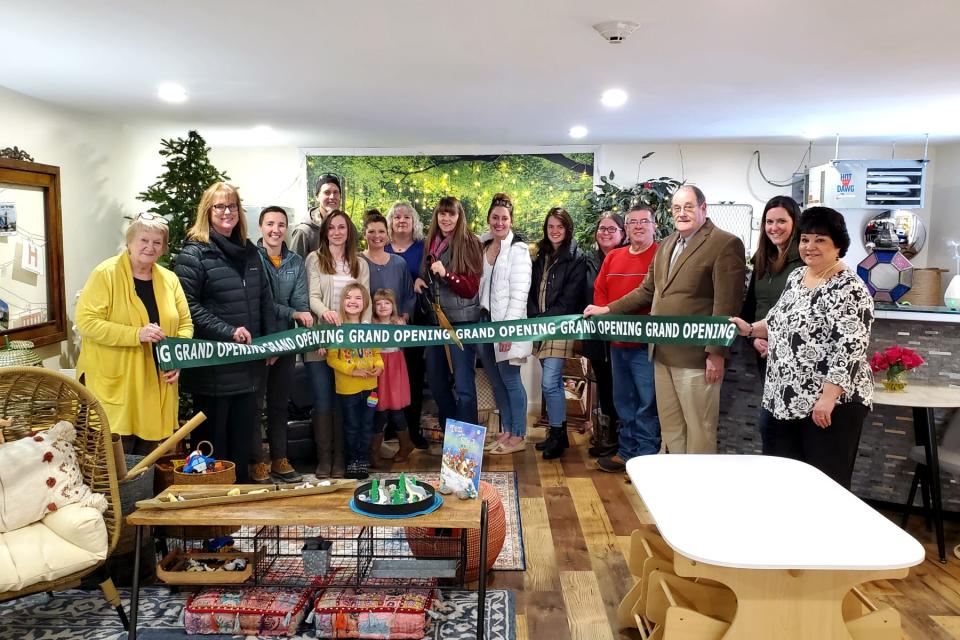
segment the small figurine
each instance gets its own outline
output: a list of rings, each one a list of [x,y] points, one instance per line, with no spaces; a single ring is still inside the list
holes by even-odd
[[[209,467],[213,467],[216,462],[212,457],[204,456],[198,449],[190,453],[183,468],[183,472],[188,473],[204,473]]]
[[[415,478],[405,478],[406,484],[406,490],[409,502],[411,503],[426,500],[428,496],[425,490],[418,485]]]
[[[400,505],[405,504],[405,493],[402,488],[398,485],[391,485],[391,493],[390,504],[395,505]]]

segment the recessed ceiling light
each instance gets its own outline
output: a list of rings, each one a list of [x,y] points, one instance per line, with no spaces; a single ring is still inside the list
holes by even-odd
[[[586,127],[579,125],[577,125],[570,128],[569,133],[570,137],[579,139],[584,137],[587,135],[588,131]]]
[[[615,88],[613,89],[609,89],[603,92],[601,99],[601,103],[608,107],[619,107],[626,103],[628,97],[626,92],[621,89]]]
[[[819,138],[823,136],[823,132],[819,128],[811,127],[804,131],[802,136],[809,140],[814,140]]]
[[[254,135],[269,135],[274,133],[273,128],[269,125],[265,124],[261,124],[253,127],[251,131]]]
[[[178,84],[174,83],[164,83],[158,86],[158,97],[162,100],[169,103],[181,103],[187,101],[187,94],[185,88]]]

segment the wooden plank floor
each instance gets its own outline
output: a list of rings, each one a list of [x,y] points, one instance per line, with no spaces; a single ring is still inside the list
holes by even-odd
[[[489,587],[513,589],[516,595],[518,640],[535,639],[563,640],[610,639],[637,640],[640,636],[636,630],[617,630],[615,625],[617,604],[633,583],[625,558],[631,532],[640,523],[652,522],[643,504],[623,475],[599,472],[587,454],[586,437],[578,435],[561,461],[544,461],[531,444],[525,452],[506,456],[487,456],[483,469],[513,470],[517,473],[527,567],[525,572],[492,572]],[[960,542],[960,526],[954,522],[947,525],[948,563],[942,566],[936,559],[935,537],[925,530],[921,518],[913,516],[909,529],[927,548],[927,561],[913,569],[906,580],[871,583],[864,586],[871,598],[896,608],[902,616],[903,639],[960,640],[960,561],[952,553],[953,546]],[[435,470],[439,459],[418,451],[403,468]],[[530,439],[538,438],[542,430],[531,429]],[[890,517],[899,523],[899,515]]]

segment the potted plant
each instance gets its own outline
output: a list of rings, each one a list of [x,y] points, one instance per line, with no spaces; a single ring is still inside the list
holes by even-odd
[[[903,391],[907,385],[906,372],[925,363],[923,358],[909,348],[905,348],[898,345],[892,345],[882,352],[875,352],[869,362],[871,369],[875,374],[885,370],[885,377],[880,381],[887,391]]]
[[[598,191],[594,191],[587,196],[586,200],[595,217],[606,211],[613,211],[623,215],[633,206],[640,203],[650,206],[654,213],[657,226],[657,234],[656,238],[658,242],[673,233],[674,225],[670,207],[672,194],[685,183],[669,177],[653,178],[625,187],[614,182],[615,175],[612,170],[607,176],[600,176],[601,184],[597,186]],[[643,160],[650,156],[652,152],[643,156]]]

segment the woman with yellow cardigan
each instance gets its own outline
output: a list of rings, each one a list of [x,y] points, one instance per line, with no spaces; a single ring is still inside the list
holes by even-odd
[[[107,259],[96,267],[84,287],[76,308],[77,327],[83,339],[77,369],[80,379],[100,401],[107,415],[112,432],[121,435],[125,452],[143,455],[155,448],[157,442],[171,435],[177,426],[179,370],[161,372],[154,357],[154,344],[166,337],[192,338],[193,327],[186,299],[178,279],[174,273],[156,264],[159,257],[166,252],[168,237],[167,221],[157,214],[141,213],[129,226],[126,232],[127,249],[117,256]]]

